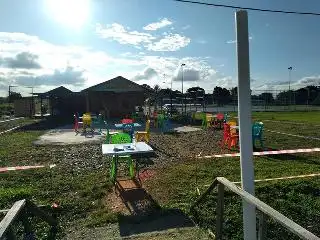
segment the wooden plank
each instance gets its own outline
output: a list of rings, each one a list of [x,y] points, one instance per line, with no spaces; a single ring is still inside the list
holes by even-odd
[[[31,201],[27,201],[27,207],[30,212],[35,215],[39,217],[44,221],[48,223],[49,225],[53,226],[57,226],[57,220],[53,217],[40,209],[33,203]]]
[[[216,239],[218,240],[222,240],[223,234],[223,223],[224,219],[223,215],[224,211],[224,185],[221,183],[219,183],[218,186],[217,204],[216,211]]]
[[[266,227],[265,214],[259,211],[258,212],[258,225],[259,223],[258,228],[258,240],[265,240],[266,238]]]
[[[217,179],[216,178],[213,182],[207,189],[198,199],[191,207],[191,209],[190,207],[191,211],[193,210],[195,206],[199,204],[204,198],[204,197],[212,191],[218,183]]]
[[[0,239],[5,236],[6,233],[9,229],[14,221],[15,221],[19,214],[25,206],[26,204],[26,199],[15,202],[11,209],[8,212],[5,217],[4,217],[0,223]]]
[[[291,232],[303,239],[312,240],[320,240],[320,238],[315,235],[296,223],[279,212],[272,208],[270,206],[258,199],[252,195],[244,191],[240,188],[225,178],[223,177],[218,177],[217,180],[218,181],[223,184],[232,191],[242,197],[242,199],[246,201],[251,204],[255,205],[257,209],[274,219]]]

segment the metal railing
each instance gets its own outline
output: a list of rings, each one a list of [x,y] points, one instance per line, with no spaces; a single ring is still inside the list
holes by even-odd
[[[7,213],[0,223],[0,240],[5,239],[17,239],[15,228],[15,224],[19,221],[21,221],[24,229],[24,234],[25,239],[36,239],[36,238],[32,229],[32,225],[29,221],[29,216],[36,216],[40,218],[44,221],[48,223],[51,227],[48,239],[54,239],[57,229],[58,222],[55,218],[43,211],[33,203],[25,199],[24,200],[20,200],[14,203],[14,204],[7,212]]]
[[[302,239],[311,240],[319,240],[320,238],[315,235],[293,221],[271,207],[257,198],[245,191],[240,188],[225,178],[223,177],[217,177],[209,187],[191,207],[191,212],[194,208],[194,207],[204,200],[204,197],[210,193],[217,186],[217,195],[216,218],[216,239],[218,240],[222,239],[223,235],[223,225],[224,217],[223,219],[224,207],[224,192],[226,187],[230,190],[238,195],[244,200],[249,203],[255,206],[258,210],[258,239],[262,240],[266,239],[266,226],[265,217],[266,215],[273,219],[284,227],[291,232]]]

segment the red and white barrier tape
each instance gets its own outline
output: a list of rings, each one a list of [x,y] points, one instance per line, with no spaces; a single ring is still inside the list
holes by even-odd
[[[257,152],[253,152],[254,157],[255,156],[270,155],[284,154],[299,153],[318,152],[320,152],[320,148],[313,148],[309,149],[299,149],[285,150],[269,151]],[[197,156],[196,158],[204,159],[205,158],[213,158],[232,157],[239,157],[240,155],[240,153],[230,153],[226,154],[219,154],[207,156]]]
[[[27,166],[22,166],[8,167],[4,167],[0,168],[0,173],[3,172],[13,171],[22,170],[32,169],[41,168],[49,167],[50,169],[56,166],[55,164],[51,164],[53,165],[45,166],[47,165],[43,165]]]
[[[261,182],[274,181],[278,180],[295,179],[302,178],[313,177],[320,176],[320,173],[315,173],[313,174],[302,175],[292,176],[280,177],[276,178],[272,178],[260,179],[254,180],[254,182]],[[238,182],[231,182],[235,184],[239,184],[242,182],[240,181]]]
[[[280,180],[295,179],[311,177],[315,177],[320,176],[320,173],[315,173],[311,174],[301,175],[293,176],[289,176],[283,177],[273,178],[259,179],[253,181],[255,182],[264,182]],[[231,183],[237,184],[241,184],[241,181],[237,181],[239,182],[233,182]],[[210,185],[206,184],[208,185],[204,185],[204,187],[209,187]]]

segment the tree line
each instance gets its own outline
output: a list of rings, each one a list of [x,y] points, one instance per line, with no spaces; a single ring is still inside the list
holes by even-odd
[[[200,87],[192,87],[188,89],[182,95],[181,91],[175,90],[172,91],[170,88],[161,89],[159,85],[155,85],[153,88],[146,84],[142,85],[151,91],[152,93],[150,97],[151,101],[160,104],[163,99],[170,99],[183,101],[195,103],[214,104],[221,106],[231,104],[237,104],[238,94],[238,90],[236,86],[230,89],[219,87],[215,87],[212,93],[206,93],[204,89]],[[311,85],[306,87],[295,90],[274,92],[262,91],[252,91],[251,99],[253,104],[266,105],[286,105],[290,104],[303,105],[320,105],[320,86],[313,86]]]

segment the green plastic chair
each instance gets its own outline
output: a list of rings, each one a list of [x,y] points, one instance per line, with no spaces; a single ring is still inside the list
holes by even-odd
[[[135,174],[134,166],[133,161],[130,155],[120,156],[116,156],[116,155],[112,157],[110,173],[110,180],[114,183],[116,179],[117,174],[118,164],[119,160],[126,160],[129,168],[129,174],[131,178],[134,178]],[[129,134],[125,133],[119,133],[111,136],[111,143],[114,144],[131,143],[131,138]]]
[[[207,120],[206,113],[202,113],[202,127],[201,125],[202,129],[207,129],[207,124],[208,126]]]
[[[158,126],[157,127],[161,129],[163,128],[165,119],[165,115],[163,114],[158,114],[157,119],[157,124]]]
[[[263,134],[262,136],[264,126],[262,122],[255,122],[252,126],[252,136],[253,146],[255,146],[256,139],[257,140],[259,140],[262,150],[264,148],[263,143]]]

